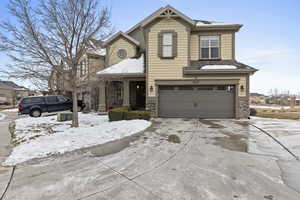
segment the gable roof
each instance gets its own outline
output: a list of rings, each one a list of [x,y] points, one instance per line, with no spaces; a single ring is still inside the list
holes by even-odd
[[[171,10],[172,12],[176,13],[178,17],[180,17],[192,25],[196,24],[195,23],[194,20],[185,15],[176,9],[169,5],[162,7],[147,17],[142,20],[142,21],[131,28],[125,33],[128,34],[129,34],[137,28],[141,26],[144,26],[148,24],[156,18],[160,16],[161,14],[167,10]]]
[[[147,17],[142,20],[142,21],[131,28],[125,34],[129,34],[135,30],[140,27],[144,27],[158,17],[162,17],[160,16],[165,12],[173,12],[174,14],[175,15],[170,15],[170,17],[178,17],[182,19],[192,26],[193,27],[197,29],[210,28],[210,29],[215,28],[233,28],[238,31],[242,26],[241,24],[234,24],[218,22],[213,21],[201,20],[194,20],[184,14],[173,7],[169,5],[162,7]]]
[[[11,86],[6,84],[1,81],[0,82],[0,89],[3,89],[14,90],[14,87]]]
[[[27,88],[18,85],[12,81],[4,81],[0,80],[0,88],[3,89],[16,90],[25,89]]]
[[[86,52],[88,53],[86,54],[88,54],[99,56],[105,56],[106,54],[106,49],[102,46],[104,46],[102,41],[100,40],[93,39],[89,39],[88,42],[89,42],[89,46]]]
[[[20,86],[11,81],[0,81],[0,83],[2,83],[10,86],[15,88],[16,87],[20,87]]]
[[[130,36],[126,34],[121,31],[119,31],[119,32],[112,36],[111,38],[104,42],[104,46],[108,45],[110,43],[119,37],[123,37],[124,38],[135,45],[138,46],[140,45],[139,41],[138,41]]]
[[[170,17],[179,17],[181,18],[190,24],[193,25],[195,24],[195,21],[182,13],[176,9],[169,5],[167,5],[160,11],[159,12],[155,12],[155,14],[148,17],[144,20],[142,21],[141,26],[144,26],[148,24],[156,18],[160,16],[166,14],[164,13],[169,14]]]

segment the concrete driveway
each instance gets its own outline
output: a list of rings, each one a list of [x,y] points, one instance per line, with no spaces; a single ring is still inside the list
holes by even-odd
[[[300,194],[284,183],[281,176],[282,172],[277,164],[278,158],[272,155],[266,154],[248,153],[249,146],[255,143],[255,134],[259,135],[258,131],[249,126],[246,121],[226,120],[199,120],[169,119],[155,119],[152,126],[138,137],[130,138],[114,143],[65,154],[60,156],[53,156],[46,159],[33,160],[17,167],[10,187],[5,198],[9,200],[68,199],[84,200],[101,199],[139,200],[146,199],[164,199],[168,200],[183,199],[189,200],[193,199],[214,200],[221,199],[248,200],[300,200]],[[0,184],[5,185],[10,173],[0,171]],[[178,135],[181,143],[175,143],[167,138],[171,135]],[[251,136],[251,143],[249,144],[249,136]]]

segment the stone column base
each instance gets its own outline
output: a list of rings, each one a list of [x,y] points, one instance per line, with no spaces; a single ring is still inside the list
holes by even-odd
[[[239,118],[248,118],[250,116],[249,101],[247,97],[239,97]]]
[[[157,109],[156,101],[156,97],[147,97],[146,106],[146,110],[150,112],[151,112],[151,116],[154,117],[158,117],[157,114],[157,112],[156,107]]]

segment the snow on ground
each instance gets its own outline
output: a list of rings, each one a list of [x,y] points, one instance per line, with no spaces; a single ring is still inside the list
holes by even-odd
[[[291,107],[289,106],[269,106],[255,105],[250,105],[251,108],[255,108],[268,109],[280,110],[283,109],[288,109]]]
[[[5,115],[2,113],[0,113],[0,120],[1,120],[5,119]]]
[[[206,65],[202,67],[201,68],[201,69],[212,70],[221,70],[225,69],[223,70],[232,69],[237,69],[237,67],[233,65]]]
[[[2,111],[4,112],[18,112],[18,109],[16,108],[14,109],[6,109]]]
[[[22,118],[16,120],[16,139],[19,143],[13,150],[11,154],[3,164],[5,166],[15,165],[19,163],[27,161],[31,159],[46,157],[52,154],[64,153],[78,149],[85,148],[105,143],[125,137],[142,131],[151,125],[151,122],[143,120],[135,120],[125,121],[109,122],[107,116],[101,116],[94,114],[79,114],[80,128],[70,128],[70,122],[57,122],[55,116],[36,118],[34,120],[31,118]]]

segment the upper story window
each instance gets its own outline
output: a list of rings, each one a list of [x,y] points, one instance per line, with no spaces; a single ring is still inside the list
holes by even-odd
[[[126,58],[127,56],[127,51],[124,49],[119,49],[117,53],[117,56],[122,59]]]
[[[163,33],[162,44],[162,56],[165,57],[173,57],[173,34],[171,33]]]
[[[176,32],[171,30],[172,31],[163,31],[158,34],[158,56],[162,58],[173,58],[177,56],[177,34]]]
[[[201,53],[200,58],[203,59],[219,59],[220,57],[220,40],[219,36],[200,36],[200,43]]]
[[[77,70],[77,74],[80,76],[85,76],[88,72],[88,68],[86,60],[82,60],[79,64],[79,66]]]

